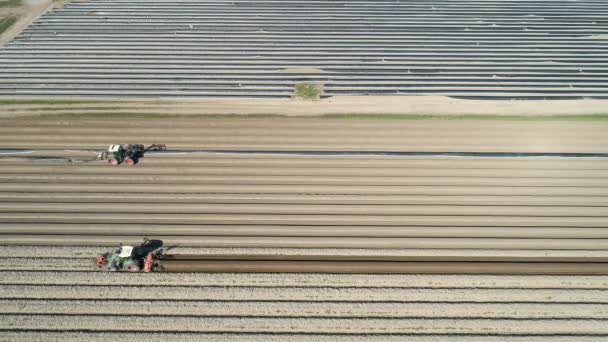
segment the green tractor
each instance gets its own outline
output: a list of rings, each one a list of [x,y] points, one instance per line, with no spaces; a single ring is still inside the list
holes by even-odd
[[[117,165],[123,163],[129,166],[137,164],[140,158],[142,158],[147,151],[159,151],[166,150],[166,145],[162,144],[155,144],[145,147],[141,144],[116,144],[110,146],[107,151],[99,152],[97,159],[100,160],[107,160],[108,164]]]
[[[96,266],[104,270],[113,271],[143,272],[147,273],[153,271],[156,267],[159,259],[164,254],[164,250],[162,249],[163,243],[161,240],[152,240],[144,239],[144,242],[139,246],[122,246],[112,252],[107,252],[96,257]]]

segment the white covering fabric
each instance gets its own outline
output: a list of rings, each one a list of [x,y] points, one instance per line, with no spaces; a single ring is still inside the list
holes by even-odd
[[[133,247],[131,246],[122,246],[121,249],[119,256],[119,257],[124,258],[130,257],[132,253],[133,249]]]

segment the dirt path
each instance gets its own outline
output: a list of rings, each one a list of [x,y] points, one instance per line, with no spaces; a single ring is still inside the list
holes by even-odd
[[[0,146],[7,148],[56,148],[76,150],[83,149],[99,149],[127,137],[133,141],[165,143],[172,149],[215,149],[329,151],[426,151],[481,152],[607,152],[608,137],[605,133],[608,128],[608,121],[537,121],[515,120],[496,121],[492,120],[394,120],[315,118],[206,118],[173,120],[168,118],[141,118],[130,120],[123,118],[45,118],[2,119],[0,127]],[[331,160],[332,158],[319,157],[311,162]],[[228,160],[239,156],[229,156]],[[290,160],[299,158],[284,157]],[[190,163],[186,157],[183,162]]]
[[[379,114],[438,115],[565,115],[605,114],[608,100],[550,100],[528,101],[468,100],[437,96],[337,96],[319,101],[301,101],[274,99],[194,99],[166,100],[158,99],[138,100],[87,98],[70,99],[66,98],[36,99],[47,102],[42,104],[28,103],[32,99],[20,99],[24,104],[4,106],[0,111],[0,117],[5,117],[72,113],[76,114],[93,113],[147,113],[173,115],[228,114],[246,115],[251,114],[271,114],[293,116],[310,116],[326,114]],[[94,101],[88,104],[69,103],[83,100]],[[63,101],[68,101],[66,105]]]
[[[0,9],[0,18],[6,15],[15,15],[18,20],[7,30],[0,34],[0,48],[2,47],[11,41],[33,22],[45,13],[53,8],[55,5],[52,0],[23,0],[24,4],[18,8],[4,9]]]

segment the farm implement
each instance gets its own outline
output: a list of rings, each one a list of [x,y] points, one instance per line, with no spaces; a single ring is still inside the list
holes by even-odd
[[[96,257],[96,263],[97,267],[110,271],[114,271],[143,272],[147,273],[153,271],[158,265],[158,261],[165,251],[162,249],[163,243],[161,240],[152,240],[144,239],[144,242],[139,246],[131,246],[121,245],[118,249],[111,252],[107,252]]]
[[[107,151],[99,152],[97,158],[99,160],[107,160],[108,164],[117,165],[123,163],[129,166],[137,164],[141,158],[143,158],[145,153],[149,151],[162,151],[166,150],[166,145],[162,144],[154,144],[146,147],[142,144],[116,144],[110,146]]]

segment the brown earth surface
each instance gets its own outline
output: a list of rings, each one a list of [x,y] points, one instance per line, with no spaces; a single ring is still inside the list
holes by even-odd
[[[4,149],[0,158],[0,341],[99,341],[135,338],[149,340],[241,340],[389,341],[393,340],[436,341],[600,341],[606,339],[608,276],[425,275],[323,274],[120,274],[96,272],[91,257],[119,243],[135,243],[143,237],[162,238],[174,254],[229,254],[415,256],[608,257],[608,189],[604,172],[608,167],[605,158],[532,157],[528,158],[469,157],[335,156],[259,154],[149,154],[136,167],[112,166],[95,160],[95,152],[113,143],[166,143],[170,150],[189,149],[369,151],[606,152],[608,123],[602,121],[448,120],[390,120],[318,118],[240,118],[144,119],[45,117],[4,118],[0,122],[0,147],[30,149],[31,153],[16,154]]]
[[[183,115],[218,114],[267,114],[293,116],[316,116],[326,114],[344,115],[349,114],[448,115],[498,115],[502,116],[517,115],[531,116],[580,115],[606,114],[608,100],[541,100],[535,101],[513,100],[475,100],[459,99],[441,96],[335,96],[330,98],[314,101],[279,99],[225,99],[219,98],[170,100],[166,99],[125,99],[79,98],[3,98],[2,100],[14,100],[16,103],[3,105],[0,111],[0,117],[27,116],[47,114],[102,114],[115,113]],[[89,103],[78,103],[78,101],[92,101]],[[34,100],[45,102],[36,104]]]

